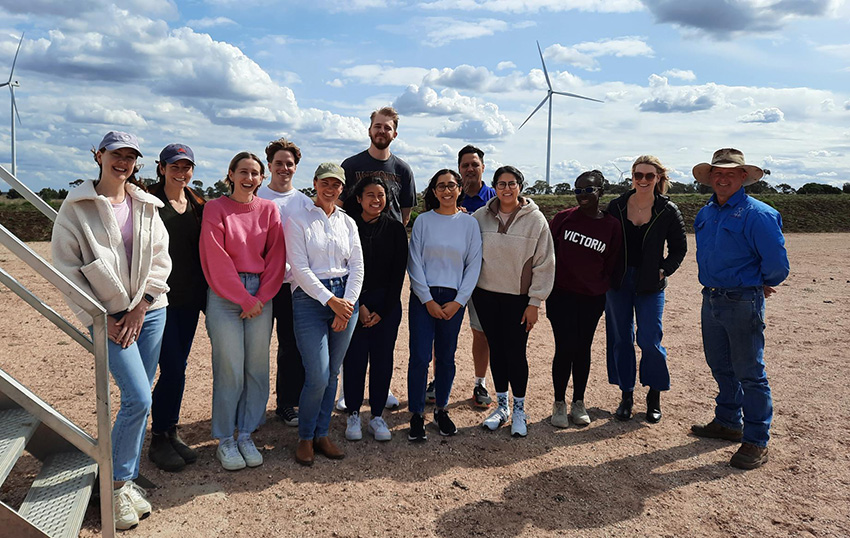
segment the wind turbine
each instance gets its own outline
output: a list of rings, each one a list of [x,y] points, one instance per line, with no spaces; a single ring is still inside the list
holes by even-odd
[[[551,185],[550,180],[551,141],[552,119],[552,95],[555,94],[588,100],[601,103],[604,101],[567,92],[554,91],[547,70],[540,46],[539,41],[537,41],[537,46],[540,56],[542,65],[548,88],[547,95],[519,127],[518,130],[522,128],[529,120],[548,100],[549,104],[548,117],[547,155],[546,170],[546,179],[547,185]]]
[[[19,82],[13,79],[15,66],[22,43],[24,34],[22,33],[12,65],[9,78],[5,83],[0,84],[0,88],[8,85],[11,97],[11,175],[16,176],[16,143],[15,118],[17,115],[18,123],[21,123],[20,117],[17,108],[15,99],[14,88],[20,86]]]

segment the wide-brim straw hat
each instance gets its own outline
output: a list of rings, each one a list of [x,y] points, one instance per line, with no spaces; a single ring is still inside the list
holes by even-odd
[[[741,168],[745,169],[747,173],[747,177],[742,186],[747,186],[757,182],[764,176],[764,171],[760,168],[754,165],[746,165],[743,153],[739,150],[732,148],[724,148],[716,151],[712,157],[711,163],[701,163],[694,166],[692,172],[695,179],[701,184],[711,185],[710,178],[710,171],[712,167],[723,168]]]

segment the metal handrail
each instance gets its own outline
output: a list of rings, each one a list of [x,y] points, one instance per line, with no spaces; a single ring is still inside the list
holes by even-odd
[[[102,535],[107,538],[113,538],[115,534],[113,504],[111,422],[106,311],[100,304],[84,292],[0,223],[0,242],[15,255],[50,283],[66,297],[92,317],[93,321],[91,338],[78,330],[68,321],[7,273],[0,268],[0,281],[60,329],[94,355],[97,428],[97,439],[93,438],[71,421],[45,404],[36,396],[1,370],[3,376],[2,385],[8,392],[7,396],[36,417],[44,424],[97,462],[100,476],[99,485]],[[5,180],[51,220],[55,221],[56,211],[0,165],[0,178]]]

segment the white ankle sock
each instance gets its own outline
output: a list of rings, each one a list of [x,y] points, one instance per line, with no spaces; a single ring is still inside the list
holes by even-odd
[[[480,385],[485,388],[486,388],[486,377],[475,377],[475,385]]]

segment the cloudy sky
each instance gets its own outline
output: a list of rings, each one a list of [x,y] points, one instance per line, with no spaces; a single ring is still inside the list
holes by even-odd
[[[812,180],[840,185],[850,180],[850,8],[844,0],[217,0],[128,0],[123,2],[48,0],[0,0],[0,76],[4,83],[22,31],[25,35],[15,74],[21,85],[15,92],[22,122],[17,131],[18,175],[34,189],[67,187],[69,181],[97,174],[89,150],[110,129],[135,132],[142,140],[146,176],[152,176],[159,149],[172,141],[190,144],[198,160],[195,177],[207,185],[224,176],[229,159],[241,149],[261,153],[267,142],[283,135],[299,144],[304,155],[294,182],[307,187],[319,161],[339,161],[366,148],[369,112],[392,103],[403,115],[392,150],[413,166],[419,190],[437,169],[456,166],[456,151],[468,142],[484,148],[489,171],[504,163],[518,166],[532,182],[545,177],[547,107],[542,107],[520,131],[519,126],[546,95],[546,84],[535,41],[539,40],[554,89],[604,100],[603,104],[555,95],[553,116],[552,183],[572,182],[580,171],[598,167],[614,182],[638,154],[655,154],[672,170],[673,180],[691,181],[690,168],[721,146],[742,148],[749,162],[771,169],[770,183],[797,186]],[[0,87],[0,165],[10,167],[9,94]]]

